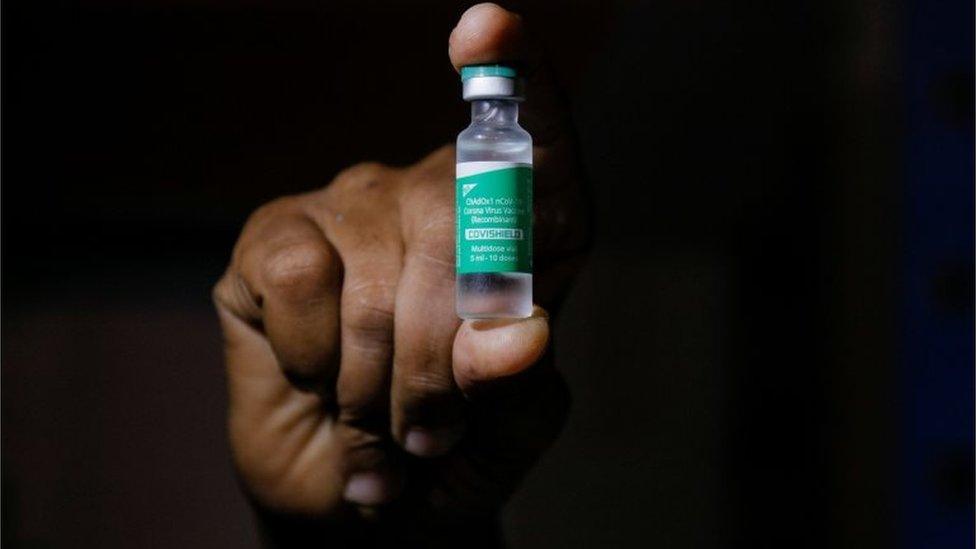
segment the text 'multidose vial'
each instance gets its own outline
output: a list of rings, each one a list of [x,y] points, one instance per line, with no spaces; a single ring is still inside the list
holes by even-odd
[[[532,311],[532,187],[532,138],[518,123],[518,104],[523,99],[520,80],[513,66],[491,64],[466,66],[461,69],[463,98],[471,103],[471,124],[457,137],[456,178],[456,221],[457,315],[462,318],[522,318],[530,316]]]

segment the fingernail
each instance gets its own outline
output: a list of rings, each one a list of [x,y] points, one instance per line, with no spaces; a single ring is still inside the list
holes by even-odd
[[[344,491],[344,498],[348,501],[362,505],[376,505],[388,501],[391,494],[390,485],[386,478],[376,472],[370,471],[365,471],[352,474],[347,481]]]
[[[447,428],[433,429],[414,427],[408,431],[404,440],[404,447],[410,453],[422,457],[432,457],[442,455],[448,452],[456,441],[459,433],[456,429]]]

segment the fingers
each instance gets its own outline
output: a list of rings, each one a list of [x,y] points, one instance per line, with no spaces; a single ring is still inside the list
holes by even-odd
[[[393,318],[396,284],[399,274],[399,250],[385,253],[364,243],[359,253],[351,254],[346,265],[346,275],[342,295],[342,357],[336,391],[339,408],[339,428],[347,448],[347,478],[344,494],[345,500],[361,505],[371,506],[389,502],[400,492],[402,474],[388,443],[389,423],[388,402],[393,343]],[[398,243],[399,239],[385,241],[387,245]]]
[[[389,254],[377,252],[352,256],[346,266],[341,306],[341,363],[337,386],[337,397],[342,421],[371,431],[385,433],[388,425],[387,401],[393,350],[394,311],[397,281],[399,277],[401,255],[399,251]],[[395,240],[386,244],[398,247],[399,241]]]
[[[334,481],[342,475],[340,449],[329,444],[330,426],[322,421],[320,397],[314,393],[297,390],[283,375],[276,357],[264,335],[225,306],[221,298],[214,295],[223,334],[229,398],[228,430],[235,463],[241,473],[252,496],[265,507],[285,513],[312,515],[334,507],[341,499],[341,487]]]
[[[285,199],[260,209],[246,227],[235,255],[234,264],[215,290],[216,299],[240,319],[248,323],[261,326],[286,377],[301,388],[323,392],[331,391],[338,368],[339,314],[339,288],[342,276],[341,264],[334,249],[326,240],[318,226],[295,207],[291,199]]]
[[[402,211],[414,213],[402,219],[405,248],[403,272],[398,286],[395,316],[395,346],[391,406],[392,434],[409,453],[425,456],[438,455],[447,451],[459,437],[463,428],[461,413],[462,398],[454,384],[451,365],[451,351],[454,335],[460,322],[454,311],[454,220],[451,149],[444,148],[419,164],[410,176],[411,186],[402,196]]]
[[[342,257],[344,272],[341,306],[341,361],[336,390],[339,415],[337,429],[346,448],[344,499],[363,506],[375,506],[393,500],[402,488],[402,470],[389,436],[389,386],[392,366],[395,295],[401,267],[402,247],[399,229],[396,201],[388,186],[394,184],[389,176],[393,170],[377,164],[361,164],[342,172],[330,186],[325,196],[329,206],[319,209],[325,213],[319,220]]]
[[[402,463],[395,458],[396,451],[389,442],[387,432],[377,433],[341,421],[336,424],[336,431],[343,449],[342,476],[344,480],[343,496],[346,501],[363,506],[373,506],[386,503],[394,499],[400,492],[403,487],[403,472]]]
[[[390,190],[392,169],[375,163],[357,165],[341,173],[330,186],[323,198],[328,204],[318,209],[326,213],[319,220],[341,256],[345,268],[341,300],[341,363],[337,386],[337,396],[341,421],[380,434],[388,432],[388,389],[392,362],[395,296],[401,268],[402,248],[395,195]]]
[[[412,254],[408,253],[396,305],[395,352],[391,405],[393,435],[408,452],[422,456],[433,456],[447,452],[461,434],[463,427],[460,411],[462,401],[454,384],[451,367],[451,343],[459,321],[454,312],[452,274],[454,265],[441,263],[439,258],[422,252]]]

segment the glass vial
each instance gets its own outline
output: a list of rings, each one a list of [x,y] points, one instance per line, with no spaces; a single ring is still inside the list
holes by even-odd
[[[459,318],[524,318],[531,315],[533,302],[532,293],[532,138],[518,123],[518,104],[522,100],[521,85],[514,67],[502,65],[474,65],[461,68],[463,99],[471,102],[471,124],[457,137],[456,158],[456,308]]]

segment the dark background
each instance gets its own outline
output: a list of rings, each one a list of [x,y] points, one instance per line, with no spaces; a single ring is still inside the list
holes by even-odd
[[[511,3],[537,28],[570,100],[593,193],[597,228],[592,255],[557,323],[556,355],[575,395],[574,411],[564,434],[505,512],[506,532],[514,547],[969,547],[973,546],[973,8],[971,1],[671,2]],[[11,547],[255,547],[251,518],[231,473],[224,431],[224,393],[218,331],[208,296],[248,212],[273,197],[325,185],[340,168],[365,159],[407,164],[454,137],[468,119],[446,52],[446,36],[467,4],[352,2],[26,2],[3,3],[3,280],[2,359],[3,543]]]

